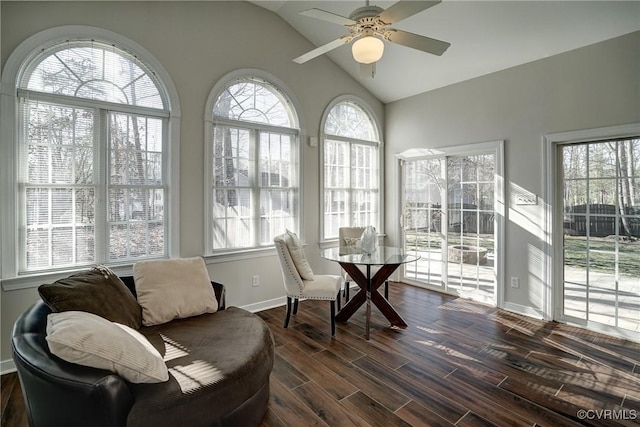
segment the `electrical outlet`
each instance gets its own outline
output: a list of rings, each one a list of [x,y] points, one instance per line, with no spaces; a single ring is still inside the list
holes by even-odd
[[[254,287],[258,287],[259,285],[259,277],[260,276],[256,275],[252,277],[252,286]]]
[[[514,288],[519,288],[519,278],[514,276],[515,277],[511,277],[511,287]]]

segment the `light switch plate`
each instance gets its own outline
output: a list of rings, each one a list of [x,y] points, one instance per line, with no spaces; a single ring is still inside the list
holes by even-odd
[[[511,277],[511,287],[514,288],[519,288],[519,278],[514,276],[515,277]]]
[[[533,194],[517,194],[515,197],[515,201],[516,205],[537,205],[537,195]]]

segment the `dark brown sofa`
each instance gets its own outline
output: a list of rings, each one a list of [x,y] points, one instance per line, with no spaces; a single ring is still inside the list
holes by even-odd
[[[267,408],[269,397],[269,377],[273,366],[274,346],[272,334],[260,317],[236,307],[225,307],[224,285],[212,282],[219,305],[218,312],[173,321],[152,327],[142,327],[140,331],[164,357],[171,374],[168,382],[151,384],[131,384],[112,372],[69,363],[51,354],[46,342],[46,319],[51,310],[40,300],[22,315],[14,326],[12,340],[13,353],[24,396],[31,427],[52,426],[78,427],[121,426],[254,426],[260,423]],[[135,297],[135,288],[132,277],[121,278]]]

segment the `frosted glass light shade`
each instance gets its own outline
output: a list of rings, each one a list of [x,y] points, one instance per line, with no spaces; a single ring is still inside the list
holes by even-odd
[[[384,45],[383,41],[376,37],[372,36],[364,36],[357,40],[352,46],[352,53],[355,60],[360,63],[365,64],[370,64],[379,61],[383,55],[384,49]]]

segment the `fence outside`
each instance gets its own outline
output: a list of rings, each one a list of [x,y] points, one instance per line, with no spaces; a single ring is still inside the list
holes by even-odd
[[[448,209],[449,218],[448,223],[448,231],[461,231],[470,233],[487,234],[494,234],[494,212],[479,210],[477,206],[472,204],[449,204]],[[412,203],[407,206],[406,213],[406,225],[408,229],[421,231],[442,232],[442,207],[440,204],[422,203]]]
[[[624,214],[626,218],[626,228],[622,217],[615,215],[619,214],[617,206],[608,204],[578,205],[570,206],[565,211],[564,223],[563,227],[566,234],[578,236],[586,236],[588,231],[590,236],[597,237],[604,237],[612,235],[627,235],[640,237],[640,208],[628,207],[624,209]]]

